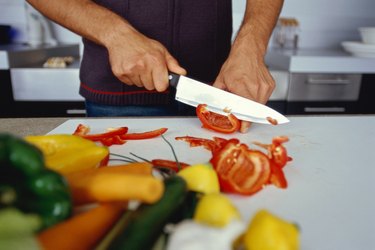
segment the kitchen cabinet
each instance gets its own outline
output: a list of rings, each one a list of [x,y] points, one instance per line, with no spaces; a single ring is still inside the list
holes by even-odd
[[[371,113],[375,113],[375,108],[368,108],[374,106],[369,93],[374,93],[375,83],[374,79],[375,71],[375,58],[369,58],[355,57],[339,49],[303,49],[293,50],[271,49],[266,56],[266,63],[272,67],[281,69],[289,72],[289,86],[286,104],[285,114],[338,114],[346,113],[350,114]]]
[[[359,99],[358,107],[359,113],[366,114],[375,114],[375,97],[374,99],[375,93],[375,74],[364,74],[362,78],[362,84]]]
[[[330,74],[326,73],[322,74],[314,73],[291,73],[288,91],[286,113],[289,114],[322,114],[345,113],[355,114],[359,112],[358,108],[358,104],[362,74]]]
[[[10,71],[5,69],[0,69],[0,117],[5,117],[9,116],[13,112],[13,108],[12,103],[13,102],[12,95],[11,80],[10,75]]]

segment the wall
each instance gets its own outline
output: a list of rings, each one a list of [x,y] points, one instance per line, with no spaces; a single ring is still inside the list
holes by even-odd
[[[284,0],[284,4],[280,17],[295,17],[300,23],[300,47],[307,48],[330,48],[340,46],[340,41],[360,40],[357,28],[363,26],[375,26],[375,0],[329,0]],[[238,19],[242,18],[242,14],[246,4],[246,0],[233,0],[233,10],[236,18],[234,24],[234,29],[238,29],[240,23]]]
[[[341,41],[354,40],[359,40],[359,35],[357,28],[363,26],[375,26],[375,0],[332,0],[328,1],[324,0],[285,0],[281,16],[288,17],[296,17],[300,22],[301,31],[300,38],[300,47],[309,48],[317,47],[322,48],[338,47]],[[18,34],[15,38],[16,41],[23,42],[27,41],[26,22],[24,7],[25,0],[0,0],[0,23],[13,25],[18,30]],[[80,42],[80,37],[55,24],[52,24],[54,33],[57,39],[62,42]],[[247,0],[233,0],[234,24],[234,30],[236,31],[240,25]]]

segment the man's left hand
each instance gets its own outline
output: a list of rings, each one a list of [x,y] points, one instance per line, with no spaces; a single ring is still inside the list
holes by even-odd
[[[226,90],[233,93],[258,102],[264,104],[267,102],[275,87],[275,82],[264,62],[263,56],[258,53],[256,48],[242,44],[237,46],[232,47],[231,53],[226,61],[223,65],[220,72],[213,85],[218,88]],[[242,121],[240,132],[246,133],[250,126],[250,122]]]

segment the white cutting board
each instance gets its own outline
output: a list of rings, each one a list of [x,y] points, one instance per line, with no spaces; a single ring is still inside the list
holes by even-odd
[[[288,220],[296,222],[301,228],[302,250],[360,250],[375,249],[375,157],[374,153],[375,145],[375,116],[347,116],[315,117],[307,116],[305,117],[289,117],[291,123],[275,126],[254,124],[247,134],[236,133],[229,135],[218,134],[201,128],[201,124],[197,118],[143,118],[121,119],[77,119],[69,120],[50,132],[50,134],[65,133],[72,134],[78,124],[82,123],[91,127],[92,133],[100,133],[111,127],[127,126],[130,132],[142,132],[163,127],[169,128],[165,136],[173,145],[179,160],[190,164],[207,162],[212,155],[202,147],[192,148],[185,142],[173,140],[177,136],[192,136],[208,138],[215,136],[227,138],[238,138],[249,145],[253,140],[269,144],[274,136],[285,135],[289,137],[291,142],[284,144],[293,160],[285,166],[285,172],[289,185],[287,189],[279,189],[269,185],[253,196],[247,197],[233,195],[229,196],[238,208],[246,222],[250,221],[257,210],[264,208]],[[111,152],[131,156],[130,152],[149,159],[161,158],[174,160],[171,150],[161,137],[147,140],[129,141],[123,145],[110,147]]]

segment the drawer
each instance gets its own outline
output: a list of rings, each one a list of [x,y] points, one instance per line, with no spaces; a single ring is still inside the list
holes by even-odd
[[[290,77],[289,89],[287,99],[289,101],[354,101],[358,100],[361,84],[361,74],[322,74],[312,73],[314,74],[306,73],[293,73]]]

